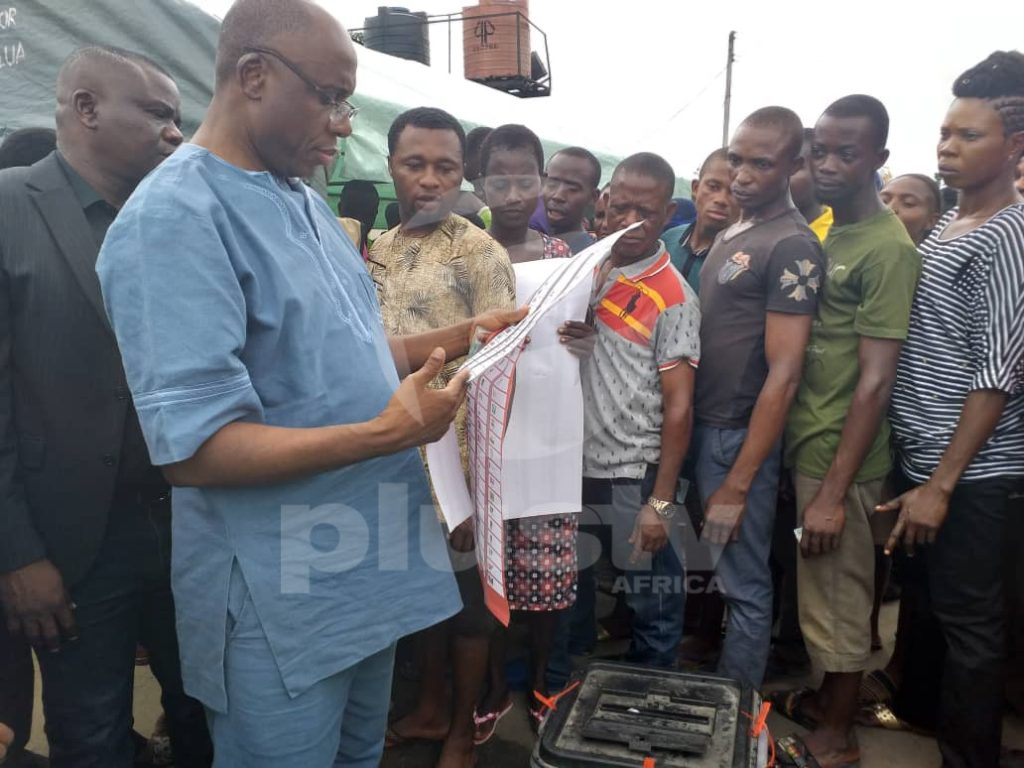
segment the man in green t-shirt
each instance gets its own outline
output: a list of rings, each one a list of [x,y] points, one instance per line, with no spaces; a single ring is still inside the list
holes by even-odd
[[[890,470],[889,426],[885,416],[920,268],[920,259],[902,224],[880,199],[874,184],[875,173],[887,160],[888,115],[882,103],[867,95],[846,96],[830,105],[815,125],[810,160],[818,197],[833,209],[834,223],[824,244],[828,272],[807,351],[802,381],[786,426],[787,463],[794,468],[799,520],[803,528],[798,576],[800,619],[809,654],[826,673],[820,689],[775,696],[777,708],[792,719],[815,725],[807,737],[791,737],[779,743],[789,753],[810,753],[823,765],[844,765],[860,759],[853,727],[860,680],[870,657],[870,617],[874,587],[874,543],[883,532],[872,529],[874,508],[882,501],[882,485]]]

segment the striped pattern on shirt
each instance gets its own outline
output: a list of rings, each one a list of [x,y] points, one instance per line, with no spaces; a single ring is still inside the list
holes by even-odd
[[[1001,390],[1010,396],[995,431],[960,478],[967,482],[1000,477],[1024,476],[1024,204],[1014,204],[1002,210],[983,225],[958,237],[943,240],[941,234],[957,212],[950,210],[920,247],[924,267],[911,312],[908,338],[904,344],[892,398],[890,417],[895,441],[906,473],[914,481],[925,482],[939,463],[955,432],[968,393],[982,389]]]

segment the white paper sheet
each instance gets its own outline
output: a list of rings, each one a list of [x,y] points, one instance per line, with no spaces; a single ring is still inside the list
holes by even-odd
[[[467,436],[471,481],[471,495],[474,507],[477,560],[483,582],[485,603],[494,615],[507,626],[510,618],[505,582],[505,536],[503,467],[504,436],[510,414],[515,385],[514,376],[519,350],[515,351],[484,371],[472,386],[473,396],[468,399]]]
[[[436,496],[450,528],[465,520],[468,503],[475,517],[476,551],[488,609],[507,626],[510,615],[505,588],[505,520],[519,517],[580,511],[582,423],[582,403],[578,363],[557,340],[556,329],[567,318],[583,319],[596,267],[607,258],[616,240],[638,223],[600,241],[570,259],[551,260],[552,267],[523,267],[523,292],[533,283],[540,283],[529,300],[530,311],[524,321],[501,332],[462,366],[471,372],[466,428],[472,489],[466,491],[456,442],[453,438],[427,448],[427,458]],[[535,353],[524,371],[520,382],[518,368],[523,356]],[[533,349],[523,352],[528,335]]]
[[[521,322],[500,332],[481,350],[466,361],[461,368],[470,370],[471,383],[488,368],[512,354],[522,346],[524,341],[542,317],[555,306],[581,282],[592,283],[594,270],[609,254],[614,243],[625,233],[640,225],[640,221],[595,243],[572,258],[559,260],[559,265],[540,286],[529,301],[529,313]]]
[[[502,500],[504,520],[544,515],[573,513],[581,511],[583,411],[579,361],[559,340],[557,330],[566,320],[585,320],[591,289],[591,281],[581,281],[569,290],[562,299],[538,320],[516,365],[515,392],[503,446]],[[515,264],[518,304],[524,304],[559,266],[559,261],[554,259]]]
[[[455,427],[453,423],[440,441],[426,445],[426,460],[432,486],[446,524],[449,530],[453,530],[466,520],[473,516],[473,503],[470,496],[462,466]]]

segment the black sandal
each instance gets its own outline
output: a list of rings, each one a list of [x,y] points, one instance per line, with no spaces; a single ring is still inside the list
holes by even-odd
[[[803,688],[778,691],[768,694],[768,700],[771,704],[774,711],[806,729],[813,730],[818,726],[819,721],[805,712],[803,705],[808,699],[816,695],[816,690],[807,687]]]

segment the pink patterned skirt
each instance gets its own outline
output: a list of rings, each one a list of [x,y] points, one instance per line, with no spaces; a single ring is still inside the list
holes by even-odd
[[[577,546],[578,514],[569,514],[516,519],[506,522],[506,588],[510,609],[516,611],[550,611],[568,608],[575,603],[577,586]]]

